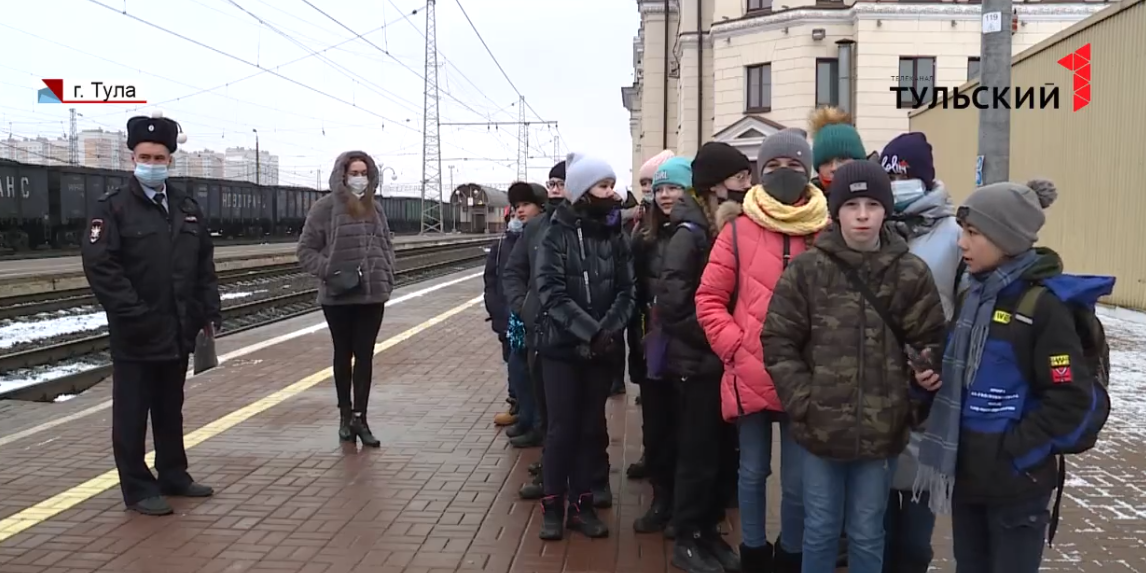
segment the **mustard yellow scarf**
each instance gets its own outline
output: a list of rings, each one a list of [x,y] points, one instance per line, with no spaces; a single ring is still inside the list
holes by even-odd
[[[743,206],[744,213],[756,223],[767,229],[791,236],[804,236],[814,234],[828,226],[829,222],[827,203],[823,192],[810,183],[805,190],[806,201],[799,205],[784,205],[768,194],[761,185],[756,185],[748,191]]]

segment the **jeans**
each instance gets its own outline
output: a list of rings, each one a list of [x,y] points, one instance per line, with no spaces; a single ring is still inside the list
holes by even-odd
[[[517,406],[517,424],[524,429],[532,429],[536,422],[536,405],[531,381],[527,356],[525,350],[513,350],[507,342],[503,342],[503,358],[507,364],[509,391],[510,396],[516,400]]]
[[[836,568],[841,530],[845,525],[848,542],[848,573],[881,573],[885,540],[884,517],[897,459],[842,462],[825,459],[802,451],[805,518],[802,573],[833,573]]]
[[[913,492],[892,489],[890,494],[884,521],[886,537],[884,556],[884,573],[926,573],[933,558],[932,535],[935,526],[936,518],[929,508],[929,492],[921,492],[919,502],[912,501]]]
[[[766,530],[766,504],[767,481],[772,472],[773,423],[776,416],[769,412],[758,412],[741,417],[737,421],[740,448],[738,489],[742,540],[745,546],[756,548],[765,546],[768,541]],[[781,489],[780,512],[780,544],[787,553],[801,553],[803,544],[804,519],[801,449],[791,438],[789,422],[779,421],[780,439],[780,471]]]
[[[954,502],[952,508],[953,551],[956,562],[956,573],[1037,573],[1040,568],[1050,514],[1047,508],[1051,497],[1047,494],[1036,499],[991,505]]]
[[[587,496],[600,480],[603,464],[606,481],[608,475],[607,444],[605,409],[610,385],[610,365],[585,362],[570,362],[541,358],[544,381],[548,403],[548,425],[543,454],[543,489],[546,497],[568,496],[570,502],[575,504],[582,496]]]
[[[333,342],[333,372],[339,409],[349,409],[364,414],[367,409],[372,380],[372,365],[375,345],[384,314],[384,304],[323,305],[323,311]]]

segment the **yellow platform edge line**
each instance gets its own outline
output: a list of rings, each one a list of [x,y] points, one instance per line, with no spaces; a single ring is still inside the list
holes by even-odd
[[[0,521],[0,543],[86,501],[118,484],[118,473],[113,469],[21,511]],[[190,449],[275,406],[282,403],[332,377],[332,369],[327,367],[267,396],[217,419],[184,436],[185,449]],[[377,355],[465,311],[483,300],[483,296],[478,296],[406,330],[375,345],[373,352]],[[154,456],[153,450],[146,455],[146,463],[153,468]]]

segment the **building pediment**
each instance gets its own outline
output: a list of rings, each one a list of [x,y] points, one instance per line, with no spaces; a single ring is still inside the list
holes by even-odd
[[[729,144],[754,161],[758,150],[765,138],[786,128],[786,126],[759,116],[747,115],[715,134],[713,140]]]

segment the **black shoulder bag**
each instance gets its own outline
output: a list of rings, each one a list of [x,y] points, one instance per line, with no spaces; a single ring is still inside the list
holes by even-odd
[[[338,298],[358,291],[362,288],[363,276],[363,265],[368,257],[377,229],[372,229],[363,258],[355,264],[347,263],[341,265],[330,272],[324,282],[328,293],[331,297]],[[337,236],[339,227],[336,226],[334,239],[331,246],[332,250],[336,248]]]
[[[909,362],[920,365],[921,358],[918,352],[906,343],[907,337],[901,327],[892,320],[887,309],[866,284],[862,280],[854,268],[835,255],[825,250],[821,250],[845,275],[852,285],[873,308],[896,339],[899,345],[907,355]]]

